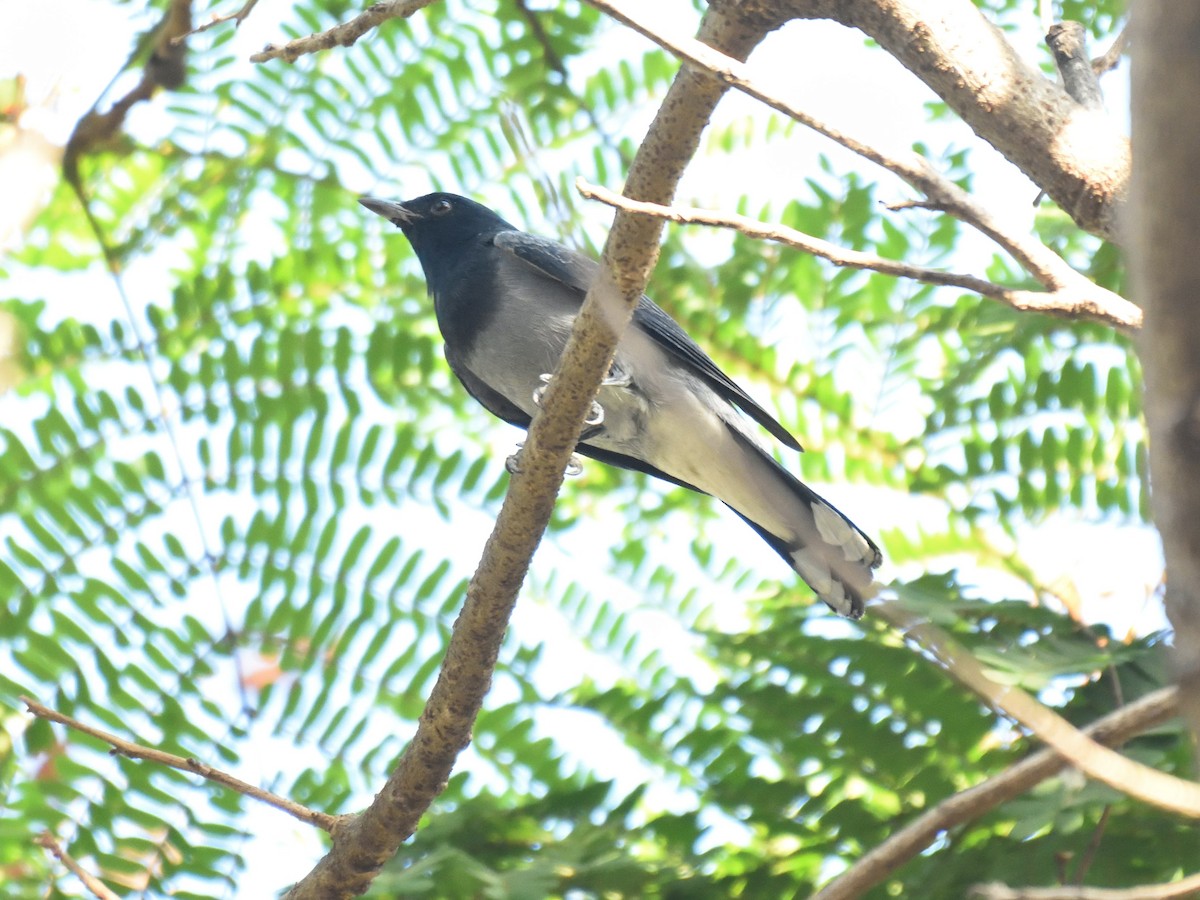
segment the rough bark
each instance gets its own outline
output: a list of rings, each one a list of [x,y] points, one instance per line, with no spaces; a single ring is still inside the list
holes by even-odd
[[[1175,630],[1176,660],[1183,709],[1200,738],[1200,252],[1200,109],[1195,102],[1200,90],[1200,5],[1169,0],[1144,0],[1137,8],[1135,44],[1141,49],[1133,66],[1133,134],[1137,150],[1130,221],[1132,275],[1135,294],[1146,310],[1140,345],[1145,377],[1145,411],[1150,434],[1150,462],[1153,512],[1162,538],[1167,572],[1166,607]]]
[[[1119,220],[1128,186],[1131,163],[1129,141],[1103,109],[1089,109],[1073,100],[1061,87],[1024,61],[1007,39],[969,0],[790,0],[789,11],[795,18],[828,18],[863,31],[913,73],[954,110],[977,135],[995,147],[1073,218],[1081,228],[1111,240],[1119,240]]]

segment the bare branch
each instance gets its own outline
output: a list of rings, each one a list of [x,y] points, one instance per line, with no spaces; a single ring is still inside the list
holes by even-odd
[[[250,784],[190,757],[182,757],[128,741],[104,731],[85,724],[45,706],[25,695],[20,698],[34,716],[65,725],[74,730],[98,739],[112,746],[114,754],[155,763],[199,775],[204,778],[281,810],[298,819],[331,833],[339,823],[339,817],[316,811],[283,797]]]
[[[1091,66],[1098,77],[1117,67],[1129,44],[1129,38],[1130,22],[1128,20],[1108,50],[1102,55],[1092,60]]]
[[[1083,24],[1076,21],[1064,21],[1053,24],[1047,32],[1045,40],[1052,51],[1064,88],[1072,98],[1087,109],[1103,109],[1103,100],[1097,75],[1087,55],[1086,34]]]
[[[1000,774],[950,797],[898,831],[864,855],[849,869],[814,895],[810,900],[852,900],[888,878],[903,865],[934,843],[947,831],[978,818],[998,806],[1022,794],[1068,767],[1069,763],[1052,749],[1044,749],[1015,764]],[[1159,690],[1113,712],[1084,729],[1084,733],[1096,741],[1110,746],[1122,744],[1137,734],[1159,725],[1178,714],[1178,689],[1171,687]]]
[[[693,39],[663,36],[609,0],[585,0],[591,5],[607,13],[645,36],[691,65],[704,69],[733,87],[829,138],[849,150],[891,172],[928,197],[928,206],[955,216],[995,241],[1050,291],[1066,290],[1079,297],[1104,297],[1098,305],[1083,304],[1079,313],[1128,330],[1140,328],[1141,311],[1126,300],[1093,284],[1040,242],[1000,223],[997,218],[957,185],[933,169],[927,160],[914,154],[891,156],[850,135],[829,126],[777,94],[763,88],[752,79],[749,67]],[[1036,303],[1027,308],[1039,308]]]
[[[1111,240],[1119,238],[1118,217],[1127,187],[1131,161],[1128,139],[1103,111],[1083,109],[1060,88],[1027,63],[969,0],[942,0],[937,15],[929,15],[927,0],[789,0],[772,5],[794,18],[828,18],[865,32],[944,99],[980,137],[992,144],[1063,208],[1084,229]],[[706,54],[691,42],[661,35],[639,21],[631,9],[611,0],[586,0],[590,4],[631,27],[691,64],[709,67],[726,82],[791,116],[792,112],[744,88],[746,70]]]
[[[910,611],[899,601],[889,601],[873,606],[873,614],[888,622],[921,649],[936,658],[954,679],[975,693],[993,708],[1020,723],[1086,775],[1136,799],[1172,813],[1190,818],[1200,818],[1200,784],[1170,775],[1134,761],[1099,744],[1020,688],[999,684],[988,677],[978,660],[943,630]]]
[[[324,31],[293,40],[283,45],[267,44],[262,51],[251,55],[250,62],[261,63],[280,58],[290,63],[304,55],[331,49],[338,46],[352,46],[358,39],[384,22],[396,18],[408,18],[435,0],[385,0],[376,3],[354,18]]]
[[[178,44],[174,39],[191,31],[191,0],[172,0],[159,23],[146,40],[152,45],[139,82],[102,114],[99,110],[104,95],[77,122],[66,144],[63,159],[64,177],[82,198],[82,186],[78,169],[79,160],[89,152],[111,140],[118,134],[131,109],[136,105],[153,97],[160,88],[177,89],[185,83],[187,46]],[[145,47],[144,43],[134,50],[126,66],[134,62]]]
[[[119,896],[105,885],[100,879],[86,870],[70,855],[65,851],[55,837],[48,831],[37,836],[33,842],[46,849],[61,862],[81,881],[90,893],[100,900],[120,900]]]
[[[242,7],[233,13],[222,15],[213,15],[209,21],[181,35],[176,36],[171,39],[172,45],[177,45],[185,41],[187,37],[207,31],[226,22],[233,21],[236,28],[247,18],[260,0],[246,0]]]
[[[1086,295],[1078,293],[1078,285],[1059,287],[1047,292],[1012,289],[971,275],[952,273],[910,264],[840,247],[831,243],[785,226],[774,226],[740,215],[714,212],[695,208],[670,207],[630,200],[604,188],[593,185],[580,178],[575,183],[581,195],[620,209],[684,224],[696,224],[734,229],[752,238],[782,243],[845,267],[868,270],[940,286],[958,287],[1001,302],[1019,311],[1035,311],[1071,319],[1085,318],[1123,329],[1136,327],[1138,319],[1132,319],[1122,298],[1084,279],[1083,283],[1092,288]]]
[[[379,868],[416,828],[420,818],[444,786],[459,753],[466,745],[487,689],[519,587],[551,515],[556,494],[599,384],[609,369],[619,337],[639,301],[657,254],[661,224],[656,220],[618,213],[604,249],[601,269],[588,294],[526,439],[520,462],[455,626],[441,672],[409,746],[372,805],[334,833],[334,848],[286,896],[291,899],[351,897],[367,889]],[[640,147],[627,179],[628,192],[668,203],[684,170],[699,145],[701,134],[726,87],[706,73],[684,70],[678,74]],[[761,18],[748,16],[742,4],[713,2],[699,26],[701,38],[744,58],[772,25]]]
[[[781,0],[797,18],[829,18],[864,32],[942,98],[978,136],[991,144],[1071,216],[1080,227],[1109,240],[1122,239],[1121,215],[1131,170],[1130,142],[1117,121],[1101,110],[1085,109],[1026,60],[971,0],[939,0],[932,16],[929,0]]]
[[[1180,900],[1187,897],[1193,897],[1200,893],[1200,874],[1194,874],[1179,881],[1168,884],[1144,885],[1127,888],[1105,888],[1078,886],[1064,886],[1041,888],[1013,888],[1006,885],[994,883],[974,886],[969,896],[978,900]]]

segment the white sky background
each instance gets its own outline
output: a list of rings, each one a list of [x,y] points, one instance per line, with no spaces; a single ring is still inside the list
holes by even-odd
[[[797,22],[770,37],[751,60],[764,83],[831,124],[885,150],[902,153],[918,139],[938,150],[947,145],[972,146],[975,193],[983,202],[1029,229],[1036,187],[959,122],[927,123],[922,104],[932,99],[926,88],[884,52],[864,49],[862,35],[825,22]],[[60,144],[129,54],[128,41],[150,21],[129,22],[126,9],[105,0],[62,0],[56,3],[0,0],[0,77],[23,72],[33,104],[53,91],[53,104],[24,121]],[[1048,524],[1024,530],[1018,551],[1047,584],[1068,576],[1078,587],[1088,619],[1109,623],[1118,635],[1130,630],[1143,634],[1166,626],[1160,605],[1149,597],[1163,570],[1158,540],[1152,529],[1087,523],[1067,514]],[[898,182],[816,136],[800,130],[764,164],[750,160],[734,174],[728,171],[728,159],[692,165],[679,196],[715,207],[728,206],[732,197],[720,192],[729,183],[767,199],[807,194],[803,178],[815,169],[818,153],[829,154],[838,169],[852,168],[881,183],[880,197],[900,199],[907,195]],[[267,896],[307,870],[303,860],[322,852],[313,830],[256,803],[245,825],[258,835],[247,855],[253,867],[241,886],[246,896]],[[881,498],[877,489],[844,485],[814,485],[870,533],[916,520],[935,530],[945,520],[941,505],[914,498]],[[580,757],[602,777],[618,778],[618,791],[640,782],[636,757],[605,731],[574,716],[566,727],[581,737]],[[540,619],[547,633],[545,666],[566,686],[586,671],[573,641],[553,636],[564,626],[539,603],[518,604],[518,627],[529,628]],[[278,24],[291,5],[285,0],[262,0],[236,37],[239,59],[283,36]],[[741,559],[778,567],[779,560],[752,532],[730,515],[727,522],[705,526]],[[658,17],[663,32],[683,34],[695,17],[689,0],[658,0],[639,5],[639,14]],[[544,572],[602,538],[582,525],[561,541],[544,543],[537,568]],[[472,514],[444,529],[447,542],[477,555],[492,522],[485,516]],[[318,756],[297,753],[285,742],[271,741],[259,774],[249,770],[255,761],[248,757],[240,777],[266,779],[279,768],[280,753],[297,761],[297,766],[320,764]],[[990,260],[994,248],[982,239],[967,239],[955,259],[956,269],[977,271]],[[644,52],[650,45],[641,37],[617,29],[602,52],[609,59]],[[1010,38],[1034,61],[1043,59],[1039,27],[1031,12],[1028,29]],[[718,120],[727,121],[761,109],[755,102],[733,91],[720,108]],[[1110,110],[1127,109],[1123,72],[1104,81]],[[736,628],[741,606],[737,597],[715,608],[719,623]],[[494,445],[497,460],[511,453],[517,432],[498,426]],[[588,213],[601,230],[612,214],[598,206]],[[157,289],[135,284],[130,289],[146,303],[155,297]],[[347,189],[363,192],[383,191],[395,186],[349,183]],[[653,110],[641,121],[621,125],[640,136]],[[622,585],[605,582],[591,587],[619,595]],[[216,11],[229,13],[238,3],[227,0]],[[919,571],[893,571],[883,575],[913,577]],[[28,286],[12,285],[12,294],[28,294]],[[891,413],[901,419],[912,412],[900,409]],[[197,22],[212,13],[201,7]]]

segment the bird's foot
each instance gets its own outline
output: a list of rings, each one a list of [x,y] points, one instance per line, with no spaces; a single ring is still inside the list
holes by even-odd
[[[525,442],[518,442],[516,445],[516,451],[507,457],[505,463],[506,470],[512,475],[516,475],[521,471],[520,464],[520,456]]]
[[[581,439],[594,436],[600,431],[604,418],[604,409],[598,402],[593,401],[588,415],[585,419]],[[546,389],[552,377],[551,373],[543,373],[538,376],[541,383],[532,393],[532,399],[535,405],[540,406]],[[602,382],[600,386],[616,385],[625,386],[630,383],[628,376],[620,375],[614,380],[610,369],[610,375]]]
[[[541,384],[533,390],[532,395],[533,402],[536,406],[540,407],[542,403],[542,399],[552,377],[552,373],[543,373],[538,376]]]
[[[622,388],[629,387],[632,383],[632,376],[626,371],[620,368],[614,363],[610,368],[608,373],[601,383],[601,387],[618,387]]]
[[[517,442],[517,451],[507,457],[505,463],[506,470],[512,475],[516,475],[521,471],[520,460],[525,442]],[[574,477],[580,475],[583,471],[582,459],[576,454],[572,453],[565,470],[566,477]]]

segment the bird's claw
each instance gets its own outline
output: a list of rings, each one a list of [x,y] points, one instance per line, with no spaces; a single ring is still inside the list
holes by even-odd
[[[597,402],[593,400],[588,416],[584,419],[585,433],[594,434],[604,420],[604,411],[602,406]],[[532,395],[533,403],[540,407],[546,389],[552,377],[551,373],[541,373],[539,377],[540,385],[533,390]],[[630,383],[628,376],[623,374],[614,378],[610,369],[610,374],[605,380],[601,382],[601,386],[608,386],[612,385],[625,386]]]
[[[546,389],[552,377],[552,373],[543,373],[539,375],[540,385],[533,390],[532,395],[533,402],[536,406],[540,407]]]
[[[622,388],[629,387],[632,383],[632,376],[626,371],[617,367],[615,363],[610,368],[608,373],[601,383],[601,387],[618,387]]]
[[[525,442],[518,442],[516,452],[507,457],[505,463],[506,470],[512,475],[517,475],[521,472],[520,459]],[[577,454],[572,453],[568,461],[565,471],[566,477],[574,477],[580,475],[583,471],[583,462]]]
[[[506,470],[511,475],[515,475],[519,474],[521,470],[520,465],[520,456],[525,442],[518,442],[516,445],[516,451],[507,457],[505,463]]]

